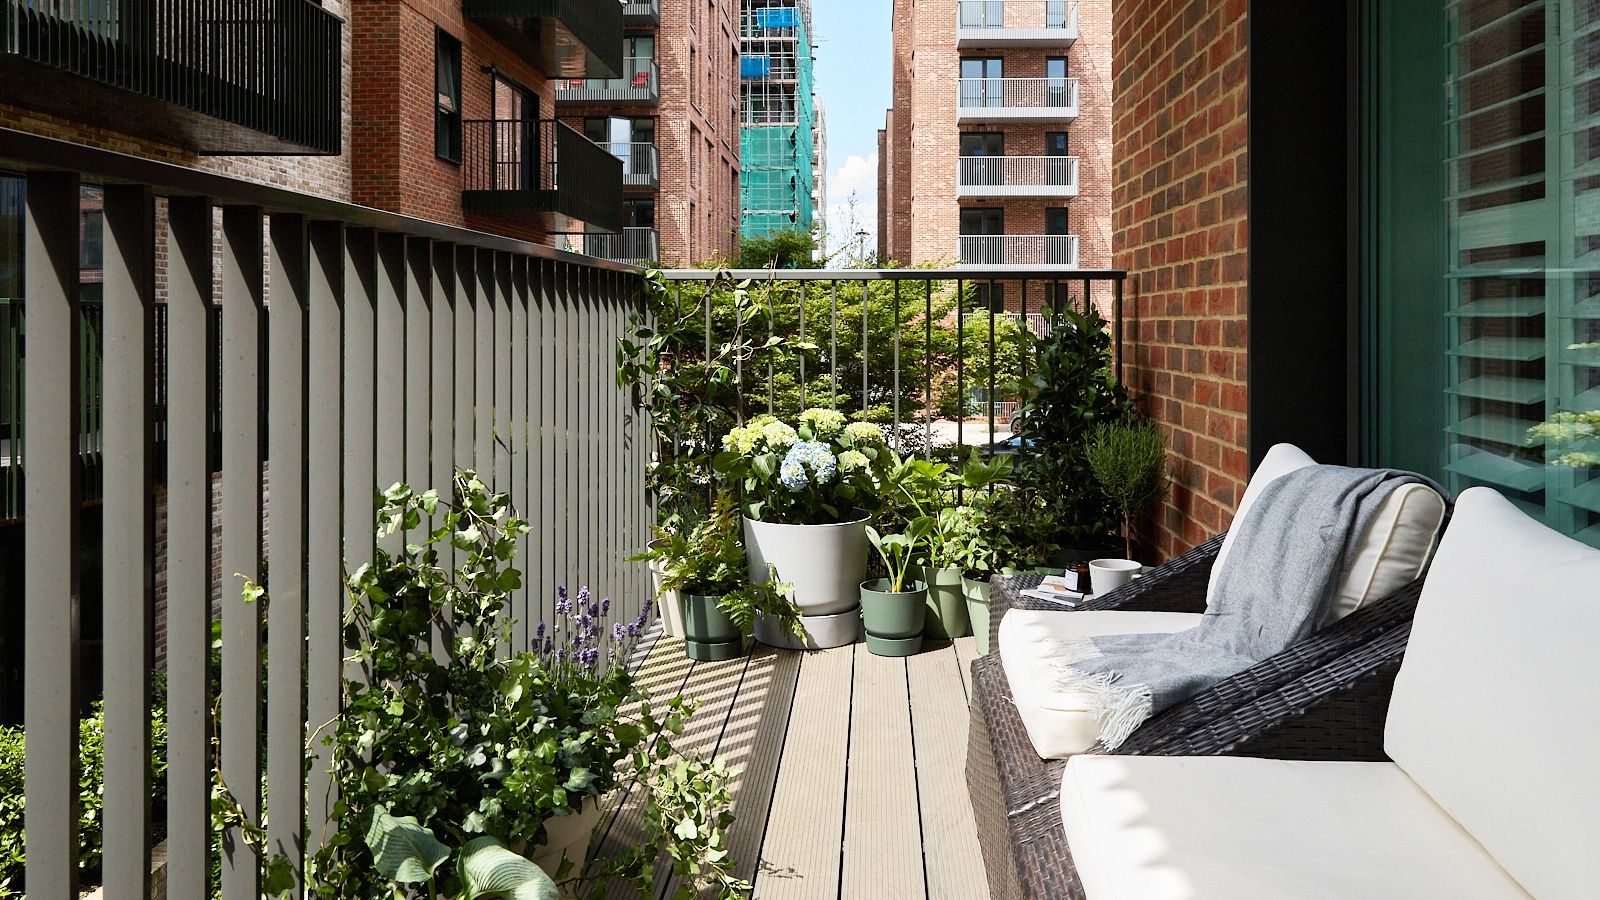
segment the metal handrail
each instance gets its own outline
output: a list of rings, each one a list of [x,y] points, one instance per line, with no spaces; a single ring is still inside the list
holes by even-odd
[[[1059,29],[1065,31],[1076,31],[1078,24],[1078,0],[958,0],[957,24],[959,29]]]
[[[623,161],[623,176],[639,176],[651,178],[659,178],[658,156],[656,145],[648,142],[605,142],[600,145],[612,155]]]
[[[1079,158],[1075,156],[1019,156],[998,155],[994,156],[963,156],[958,158],[958,185],[978,187],[997,186],[1052,186],[1077,187],[1079,175]]]
[[[659,69],[653,57],[626,57],[623,61],[622,76],[618,78],[575,78],[557,82],[557,91],[607,91],[636,90],[654,93],[659,90]]]
[[[1078,237],[1074,235],[1010,234],[1006,235],[959,235],[957,253],[962,261],[979,267],[986,266],[1006,267],[1008,271],[1014,266],[1050,266],[1075,267],[1078,259]]]
[[[989,78],[959,78],[958,103],[962,108],[983,107],[1016,108],[1075,108],[1078,104],[1078,77],[993,77]]]

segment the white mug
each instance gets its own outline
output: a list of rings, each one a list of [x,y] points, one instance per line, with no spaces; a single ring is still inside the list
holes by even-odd
[[[1091,560],[1088,564],[1093,595],[1099,596],[1131,582],[1143,566],[1134,560],[1107,558]]]

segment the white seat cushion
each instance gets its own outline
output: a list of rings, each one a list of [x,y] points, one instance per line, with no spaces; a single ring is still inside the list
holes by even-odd
[[[1542,898],[1596,897],[1600,887],[1600,767],[1594,758],[1600,727],[1600,551],[1547,529],[1487,487],[1464,491],[1425,585],[1388,712],[1384,747],[1393,760],[1493,855],[1526,889]]]
[[[1061,796],[1062,817],[1073,860],[1089,900],[1285,900],[1373,898],[1470,898],[1484,900],[1528,897],[1494,860],[1392,763],[1298,762],[1230,757],[1152,757],[1076,756],[1066,766]]]
[[[1200,614],[1159,612],[1080,611],[1050,611],[1011,609],[1003,616],[998,633],[1001,662],[1019,714],[1038,754],[1044,758],[1062,758],[1088,749],[1097,742],[1100,728],[1081,694],[1053,689],[1044,664],[1058,652],[1059,642],[1080,638],[1122,633],[1170,633],[1194,627],[1201,618]]]
[[[1384,500],[1357,549],[1331,607],[1329,621],[1336,621],[1370,602],[1391,594],[1419,577],[1426,569],[1443,524],[1446,508],[1443,498],[1431,488],[1421,484],[1403,485]],[[1315,464],[1314,460],[1294,445],[1278,444],[1269,450],[1247,485],[1231,527],[1219,550],[1208,581],[1207,604],[1212,601],[1220,572],[1230,555],[1233,532],[1245,518],[1267,484],[1290,472]]]

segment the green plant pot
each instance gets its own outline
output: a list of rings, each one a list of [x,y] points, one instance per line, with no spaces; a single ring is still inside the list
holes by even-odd
[[[712,661],[732,659],[744,655],[743,635],[719,606],[720,597],[685,594],[680,594],[686,653],[689,658],[702,661]]]
[[[861,610],[867,636],[868,649],[876,655],[887,656],[908,656],[920,651],[927,609],[927,585],[920,581],[912,582],[910,591],[889,592],[889,579],[876,579],[860,583]]]
[[[978,581],[962,576],[961,581],[961,588],[965,603],[972,633],[975,639],[975,646],[979,655],[983,656],[989,654],[989,604],[991,585],[989,581]]]
[[[967,635],[970,629],[968,612],[961,585],[962,577],[960,568],[945,568],[932,571],[926,579],[928,583],[927,616],[924,632],[925,636],[940,640],[953,639]]]

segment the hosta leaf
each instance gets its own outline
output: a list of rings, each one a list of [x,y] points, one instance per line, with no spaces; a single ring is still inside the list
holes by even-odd
[[[415,816],[395,817],[382,807],[375,810],[366,840],[373,854],[376,870],[386,878],[404,884],[427,882],[438,867],[450,854],[448,848],[438,841],[430,830],[420,825]]]
[[[494,837],[485,836],[474,839],[463,848],[461,855],[461,872],[465,885],[464,898],[499,897],[505,900],[555,900],[559,895],[556,885],[546,873],[529,860],[507,849]]]

